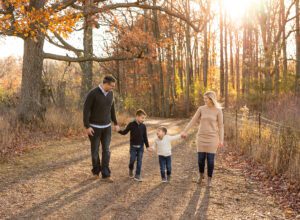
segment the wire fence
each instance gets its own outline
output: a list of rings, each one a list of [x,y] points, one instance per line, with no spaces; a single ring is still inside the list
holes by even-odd
[[[263,128],[267,127],[271,129],[277,133],[277,132],[281,132],[285,129],[289,130],[290,132],[295,133],[299,138],[300,136],[300,130],[296,128],[289,126],[287,126],[281,123],[274,121],[262,116],[261,113],[253,114],[252,115],[239,113],[238,114],[238,111],[234,112],[224,112],[224,123],[225,125],[227,120],[232,123],[233,120],[235,123],[235,129],[236,133],[235,137],[236,145],[238,142],[238,134],[239,128],[242,128],[245,123],[250,124],[257,127],[258,132],[257,136],[260,141],[261,139],[261,135]]]
[[[253,114],[249,114],[248,112],[242,113],[236,111],[234,112],[224,112],[224,123],[226,131],[226,139],[230,142],[230,146],[245,153],[253,158],[257,161],[265,163],[273,174],[282,173],[287,173],[291,178],[295,177],[300,180],[300,130],[272,120],[261,115],[261,113]]]

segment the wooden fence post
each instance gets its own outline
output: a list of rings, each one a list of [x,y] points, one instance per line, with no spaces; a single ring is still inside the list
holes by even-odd
[[[260,112],[258,116],[259,128],[259,146],[261,142],[261,114]]]
[[[236,112],[235,117],[236,115],[235,122],[235,129],[236,133],[235,137],[236,141],[235,139],[236,145],[237,148],[238,144],[238,111],[236,108]]]

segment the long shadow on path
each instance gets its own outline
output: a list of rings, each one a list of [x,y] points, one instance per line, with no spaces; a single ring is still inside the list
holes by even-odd
[[[202,190],[201,186],[198,186],[195,191],[188,204],[185,210],[182,215],[181,214],[180,220],[193,219],[202,220],[206,220],[207,218],[207,212],[209,203],[210,193],[210,188],[208,187],[207,186],[203,197],[201,201],[201,190]]]

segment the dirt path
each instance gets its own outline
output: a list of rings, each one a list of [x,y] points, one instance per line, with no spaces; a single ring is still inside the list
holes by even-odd
[[[77,140],[68,140],[45,144],[40,148],[32,151],[9,162],[0,164],[0,219],[127,219],[235,219],[284,219],[283,213],[275,204],[272,198],[262,195],[255,184],[245,179],[240,171],[225,166],[222,160],[222,153],[217,154],[214,180],[214,186],[210,189],[204,186],[198,186],[194,181],[197,175],[197,158],[195,152],[194,133],[186,140],[174,143],[172,163],[173,179],[171,183],[161,183],[157,156],[145,152],[143,163],[143,176],[144,182],[140,183],[135,182],[127,177],[128,171],[129,149],[128,142],[129,138],[114,134],[111,149],[112,153],[111,162],[111,168],[115,183],[106,183],[100,180],[91,180],[90,169],[91,165],[89,143],[86,138]],[[184,125],[186,121],[152,119],[147,122],[149,127],[149,139],[153,140],[157,125],[165,125],[169,130],[169,134],[176,134]]]

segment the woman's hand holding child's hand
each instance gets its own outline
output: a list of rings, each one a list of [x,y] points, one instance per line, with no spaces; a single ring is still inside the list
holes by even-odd
[[[184,132],[181,133],[181,138],[185,139],[187,136],[188,135]]]

